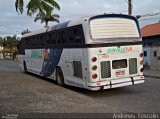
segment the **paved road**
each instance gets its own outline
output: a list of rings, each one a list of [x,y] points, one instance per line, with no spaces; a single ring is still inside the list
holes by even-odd
[[[144,112],[160,112],[160,79],[146,78],[146,83],[139,85],[120,88],[108,90],[103,91],[93,92],[86,90],[68,86],[64,88],[57,86],[55,82],[30,74],[25,74],[20,71],[17,62],[0,60],[0,112],[14,112],[23,113],[30,112],[57,113],[61,112],[72,113],[70,112],[93,113],[98,112],[98,113],[121,112],[135,112],[139,113]]]

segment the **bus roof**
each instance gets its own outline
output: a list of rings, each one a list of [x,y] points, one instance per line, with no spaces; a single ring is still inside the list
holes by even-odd
[[[69,21],[62,23],[49,27],[44,28],[39,30],[28,33],[23,35],[22,38],[23,38],[39,34],[44,33],[50,31],[61,29],[71,26],[82,24],[84,21],[88,21],[92,19],[98,18],[109,17],[115,17],[119,16],[117,17],[130,18],[136,20],[136,19],[135,17],[123,14],[103,14],[99,15],[95,15],[83,17],[78,19]]]

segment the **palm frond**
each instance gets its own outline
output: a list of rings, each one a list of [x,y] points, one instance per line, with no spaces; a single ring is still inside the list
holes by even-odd
[[[31,16],[32,15],[36,13],[39,9],[42,9],[41,5],[39,0],[30,0],[30,1],[26,7],[28,8],[27,13],[27,15]]]
[[[34,20],[34,22],[39,21],[37,20],[41,20],[41,23],[45,22],[45,13],[41,12],[39,12],[36,16]]]
[[[57,14],[53,14],[52,17],[59,18],[61,17]]]
[[[23,13],[24,1],[22,0],[16,0],[15,3],[15,5],[16,11],[21,13],[22,14]]]
[[[45,10],[46,14],[51,15],[53,8],[45,2],[43,0],[41,3],[43,9]]]
[[[55,22],[60,23],[59,19],[55,18],[51,21]]]
[[[43,0],[46,2],[50,4],[51,4],[51,6],[56,8],[56,9],[60,10],[60,7],[58,3],[54,0]]]

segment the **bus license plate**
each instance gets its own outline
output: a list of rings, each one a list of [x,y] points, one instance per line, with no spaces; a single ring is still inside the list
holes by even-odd
[[[122,71],[116,71],[116,76],[121,76],[125,75],[125,71],[120,70]]]

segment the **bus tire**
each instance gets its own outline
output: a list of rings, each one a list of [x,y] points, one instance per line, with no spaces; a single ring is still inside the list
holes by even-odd
[[[24,73],[28,73],[27,68],[27,66],[24,60],[23,67],[24,69]]]
[[[58,67],[57,66],[56,73],[56,81],[59,86],[63,86],[64,88],[64,78],[62,70]]]

